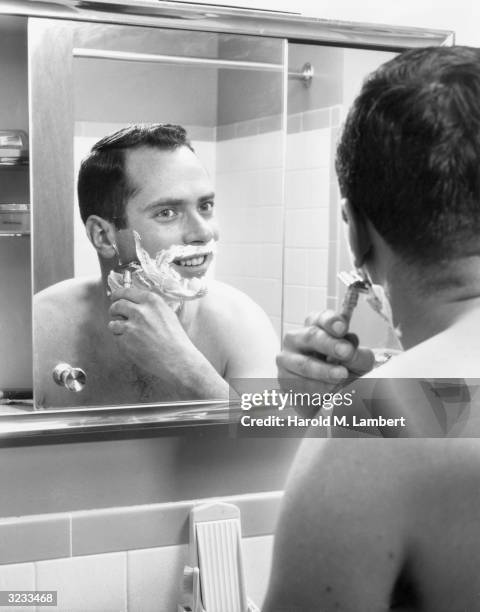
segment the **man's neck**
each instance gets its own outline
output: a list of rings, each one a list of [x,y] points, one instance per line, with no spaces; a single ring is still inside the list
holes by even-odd
[[[478,257],[470,257],[431,270],[426,268],[413,274],[411,270],[398,266],[387,281],[387,287],[394,317],[394,324],[401,334],[401,342],[404,349],[408,349],[447,329],[475,309],[480,308],[480,262]]]

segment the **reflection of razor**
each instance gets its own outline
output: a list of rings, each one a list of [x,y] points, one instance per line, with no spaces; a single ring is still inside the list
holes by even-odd
[[[340,314],[347,324],[349,323],[354,310],[358,302],[360,292],[361,293],[369,294],[370,282],[361,276],[357,271],[347,272],[342,271],[338,275],[339,279],[347,288],[342,304]]]
[[[140,266],[137,254],[134,232],[129,229],[122,229],[117,231],[116,240],[116,244],[118,259],[118,268],[122,276],[122,283],[123,287],[128,288],[132,286],[132,273]]]

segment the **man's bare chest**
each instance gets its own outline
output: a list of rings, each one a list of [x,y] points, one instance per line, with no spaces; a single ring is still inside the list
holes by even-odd
[[[64,360],[86,372],[86,386],[81,392],[70,398],[72,405],[115,405],[145,403],[154,403],[188,399],[178,382],[174,384],[157,376],[154,370],[148,371],[142,370],[122,347],[120,342],[111,333],[107,327],[98,326],[88,334],[78,334],[67,351],[69,355]],[[210,362],[220,375],[224,375],[226,364],[223,348],[215,335],[199,325],[194,325],[188,331],[189,338],[195,346]],[[182,368],[187,368],[179,359],[176,365],[182,379]]]

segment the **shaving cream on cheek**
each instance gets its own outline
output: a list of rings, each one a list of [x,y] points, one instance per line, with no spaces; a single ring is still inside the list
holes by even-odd
[[[208,274],[199,277],[186,278],[180,275],[172,264],[176,259],[212,256],[216,250],[216,244],[214,240],[204,245],[173,245],[166,249],[160,250],[153,259],[142,247],[139,234],[134,231],[137,258],[139,263],[135,265],[132,271],[132,285],[138,288],[151,290],[162,296],[173,309],[177,310],[183,301],[196,299],[206,295],[208,288]],[[111,271],[108,278],[108,285],[112,291],[123,286],[121,273]]]

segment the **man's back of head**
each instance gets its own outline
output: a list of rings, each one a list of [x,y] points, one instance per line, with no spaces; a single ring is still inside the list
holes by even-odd
[[[435,47],[407,51],[383,65],[367,79],[348,117],[338,150],[337,169],[342,194],[351,204],[365,215],[389,246],[406,261],[411,263],[430,264],[441,259],[480,254],[478,235],[480,228],[480,49],[465,47]]]

